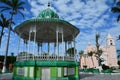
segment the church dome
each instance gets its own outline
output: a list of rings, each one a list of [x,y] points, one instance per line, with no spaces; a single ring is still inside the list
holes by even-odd
[[[38,18],[42,19],[49,18],[59,18],[59,16],[53,11],[49,8],[48,8],[44,10],[38,15]]]

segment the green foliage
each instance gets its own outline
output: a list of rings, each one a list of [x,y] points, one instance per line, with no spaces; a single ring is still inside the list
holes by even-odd
[[[116,6],[111,8],[111,11],[114,13],[119,13],[117,19],[117,23],[120,19],[120,2],[119,0],[116,4]]]
[[[19,0],[0,0],[0,3],[4,4],[0,6],[0,12],[7,11],[8,14],[10,14],[10,20],[9,18],[10,23],[8,27],[9,32],[8,30],[8,36],[6,46],[5,57],[4,61],[5,65],[4,63],[5,67],[7,63],[6,64],[7,60],[7,58],[9,46],[10,36],[11,28],[14,15],[18,14],[19,12],[24,18],[23,12],[22,14],[21,10],[24,10],[23,4],[25,4],[23,1]]]
[[[84,51],[81,50],[79,53],[80,60],[79,58],[80,62],[80,68],[81,66],[81,61]]]
[[[2,37],[4,34],[3,30],[4,32],[4,28],[9,28],[7,27],[11,24],[16,24],[12,21],[11,23],[9,18],[8,20],[4,15],[5,14],[1,14],[0,17],[0,27],[2,27],[2,29],[0,33],[0,37],[1,40],[2,39]],[[13,31],[12,27],[10,27],[10,30]],[[0,42],[2,41],[0,40]]]
[[[92,54],[96,53],[94,51],[90,51],[89,53],[88,51],[88,56],[90,56],[90,57],[94,55]]]
[[[76,52],[76,50],[73,46],[71,49],[70,47],[67,51],[67,52],[70,56],[74,56],[74,55]],[[75,50],[75,53],[74,52]]]
[[[7,56],[7,61],[6,62],[7,66],[6,64],[8,70],[9,64],[13,64],[16,60],[16,57],[14,56]],[[0,62],[4,62],[4,56],[0,56]],[[2,70],[2,65],[0,63],[0,67]]]
[[[88,56],[90,56],[92,61],[93,66],[94,68],[94,64],[93,57],[92,57],[95,52],[94,51],[90,51],[89,53],[88,51]]]
[[[101,48],[100,50],[99,38],[100,38],[100,34],[98,34],[100,33],[96,34],[95,39],[96,37],[96,47],[97,49],[95,53],[95,57],[97,58],[99,66],[101,66],[101,62],[104,61],[100,58],[103,52]]]
[[[118,40],[120,40],[120,34],[118,37]]]
[[[79,53],[80,59],[82,58],[84,51],[81,50]]]
[[[117,63],[119,66],[120,69],[120,61],[117,62]]]
[[[20,11],[25,9],[24,8],[23,5],[26,4],[22,1],[18,0],[1,0],[0,2],[6,5],[0,6],[1,10],[1,12],[6,11],[6,10],[11,12],[9,13],[12,15],[17,15],[15,14],[19,13],[24,17],[23,13]]]

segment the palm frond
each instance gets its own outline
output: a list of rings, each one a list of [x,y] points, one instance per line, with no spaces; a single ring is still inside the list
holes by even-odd
[[[120,8],[116,7],[112,7],[111,11],[115,13],[119,12],[118,13],[120,12]]]
[[[120,7],[120,0],[119,3],[118,1],[116,5],[119,7]]]
[[[79,53],[79,55],[81,55],[85,52],[81,50]]]
[[[24,14],[20,11],[18,11],[22,16],[24,19]]]
[[[6,10],[8,10],[12,9],[6,6],[0,6],[1,9],[0,12],[2,12]]]
[[[117,40],[120,40],[120,35],[119,35]]]
[[[17,9],[24,10],[24,7],[17,7],[19,8]]]
[[[18,6],[21,6],[25,4],[25,2],[22,2],[18,3]]]
[[[0,2],[8,6],[12,6],[11,1],[9,0],[0,0]]]
[[[117,19],[117,23],[120,19],[120,15],[118,15]]]

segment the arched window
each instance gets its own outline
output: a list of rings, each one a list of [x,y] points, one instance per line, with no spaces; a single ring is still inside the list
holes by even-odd
[[[110,40],[110,45],[113,45],[112,40]]]

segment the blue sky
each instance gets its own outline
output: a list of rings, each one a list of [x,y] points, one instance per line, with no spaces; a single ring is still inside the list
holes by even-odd
[[[23,17],[19,15],[15,16],[14,20],[16,23],[17,24],[12,27],[14,27],[26,20],[30,19],[31,18],[37,17],[38,14],[43,10],[47,8],[47,3],[50,2],[51,4],[50,8],[59,15],[60,19],[63,19],[69,22],[74,25],[78,28],[80,29],[80,33],[77,37],[76,39],[77,45],[76,44],[77,48],[78,51],[83,50],[86,48],[89,42],[94,45],[95,45],[95,34],[99,32],[101,36],[100,39],[100,44],[105,46],[106,36],[107,38],[108,33],[109,33],[114,37],[116,44],[117,49],[120,49],[119,44],[120,46],[120,41],[116,41],[117,37],[120,33],[120,22],[116,22],[116,18],[117,14],[113,14],[111,11],[111,7],[116,5],[113,2],[113,0],[21,0],[26,2],[27,3],[23,6],[25,7],[25,11],[22,12],[25,14],[25,18],[21,18]],[[10,54],[12,52],[17,53],[17,49],[18,37],[16,34],[12,33],[11,35],[11,39],[10,43],[9,52]],[[2,46],[0,50],[0,54],[4,54],[5,52],[6,43],[7,33],[6,33],[3,38],[2,43],[3,41]],[[5,31],[6,32],[8,32],[7,28]],[[24,45],[21,45],[21,49],[22,47]],[[5,13],[6,15],[8,14],[6,13]]]

